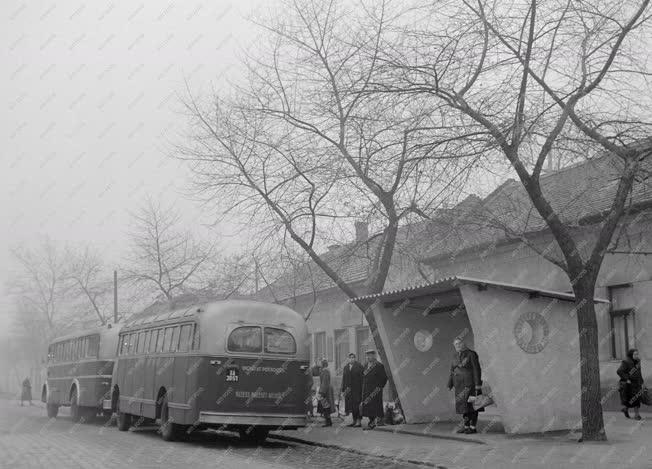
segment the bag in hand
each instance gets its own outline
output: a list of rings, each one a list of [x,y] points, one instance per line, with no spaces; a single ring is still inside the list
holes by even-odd
[[[492,397],[488,395],[481,394],[476,396],[470,396],[467,402],[472,404],[474,410],[478,410],[482,409],[487,406],[494,404],[494,401]]]
[[[641,391],[642,392],[640,400],[644,405],[652,406],[652,395],[651,391],[647,387],[643,387]]]

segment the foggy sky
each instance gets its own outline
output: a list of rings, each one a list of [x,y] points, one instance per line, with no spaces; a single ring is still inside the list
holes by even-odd
[[[89,243],[99,247],[108,261],[119,263],[130,209],[148,194],[182,204],[190,222],[205,221],[205,216],[180,196],[186,181],[183,166],[164,156],[183,131],[187,121],[179,112],[179,95],[184,93],[186,79],[195,93],[205,91],[238,74],[237,58],[252,36],[253,28],[246,18],[261,0],[193,2],[147,0],[132,1],[17,1],[3,3],[0,24],[4,60],[0,86],[2,97],[2,193],[1,214],[3,222],[0,256],[0,279],[4,285],[10,270],[8,248],[20,243],[31,244],[45,234],[60,242]]]

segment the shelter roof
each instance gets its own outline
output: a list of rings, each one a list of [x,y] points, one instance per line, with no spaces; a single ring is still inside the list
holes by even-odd
[[[440,279],[434,282],[404,288],[396,289],[374,294],[363,295],[348,301],[355,303],[367,302],[370,300],[380,301],[384,303],[418,297],[432,295],[459,290],[460,286],[469,284],[476,285],[481,288],[497,288],[505,290],[526,293],[533,297],[544,297],[573,302],[575,301],[575,296],[571,293],[540,289],[535,287],[513,284],[463,276],[453,276]],[[594,302],[601,303],[609,303],[608,300],[596,298]]]

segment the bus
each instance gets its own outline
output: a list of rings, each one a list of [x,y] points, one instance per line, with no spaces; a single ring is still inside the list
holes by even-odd
[[[263,442],[271,429],[295,429],[306,425],[306,399],[309,392],[308,374],[309,364],[308,335],[304,317],[285,306],[245,300],[225,300],[179,309],[126,322],[120,332],[118,353],[113,373],[111,400],[105,405],[117,414],[117,423],[119,431],[126,431],[133,425],[157,424],[162,438],[167,441],[179,438],[192,431],[210,428],[238,432],[242,439]]]
[[[119,332],[118,328],[110,325],[54,339],[48,347],[46,379],[42,388],[41,399],[46,405],[48,418],[56,418],[60,406],[70,406],[70,414],[73,421],[87,420],[103,411],[103,403],[111,391],[111,382]]]

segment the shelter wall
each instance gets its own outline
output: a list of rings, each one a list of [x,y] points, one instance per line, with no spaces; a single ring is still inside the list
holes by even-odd
[[[528,294],[489,287],[482,291],[475,285],[460,286],[470,323],[476,335],[475,349],[479,354],[484,376],[492,385],[493,395],[507,433],[525,433],[558,430],[576,427],[581,422],[580,409],[580,377],[578,336],[576,320],[572,313],[573,303],[546,298],[530,298]],[[527,353],[518,345],[515,335],[515,326],[521,315],[534,312],[540,314],[549,326],[544,341],[534,340],[545,345],[540,351]]]
[[[456,419],[453,393],[447,389],[447,384],[454,352],[452,341],[457,335],[466,334],[470,344],[473,344],[473,336],[467,315],[462,308],[454,314],[447,312],[423,315],[424,308],[415,309],[398,307],[394,308],[382,307],[375,315],[379,328],[379,335],[385,346],[402,407],[407,421],[411,423],[420,423],[442,421]],[[417,349],[414,340],[415,335],[420,329],[429,333],[433,336],[432,347],[424,352]]]

